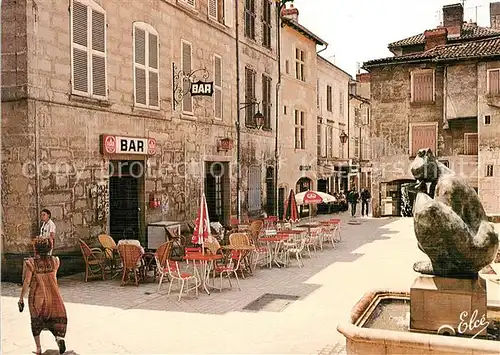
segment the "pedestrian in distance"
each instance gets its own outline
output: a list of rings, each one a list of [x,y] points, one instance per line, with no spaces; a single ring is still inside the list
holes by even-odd
[[[356,213],[356,208],[359,201],[359,195],[354,187],[353,187],[348,196],[348,202],[350,203],[351,207],[351,216],[354,217]]]
[[[39,236],[43,238],[47,238],[50,242],[51,248],[49,256],[50,254],[51,256],[54,248],[54,242],[56,230],[56,226],[54,222],[53,222],[51,218],[51,214],[50,210],[46,209],[41,210],[41,215],[42,225],[40,229],[40,234]]]
[[[362,216],[368,216],[369,204],[370,198],[371,200],[371,195],[369,191],[368,191],[365,187],[361,193],[362,209]]]
[[[34,245],[36,253],[34,257],[28,258],[24,261],[26,273],[18,303],[19,311],[22,312],[24,308],[24,298],[29,288],[28,300],[31,319],[31,329],[36,345],[36,350],[33,354],[42,355],[40,339],[40,334],[42,330],[47,329],[54,335],[61,355],[66,351],[65,338],[67,327],[67,318],[65,306],[58,285],[57,278],[57,274],[60,264],[60,259],[49,254],[52,248],[52,244],[48,238],[39,237],[34,240]]]

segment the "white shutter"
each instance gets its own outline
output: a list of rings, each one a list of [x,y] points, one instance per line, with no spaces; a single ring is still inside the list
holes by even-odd
[[[85,93],[89,93],[89,78],[88,55],[88,7],[79,2],[75,1],[74,0],[72,10],[72,34],[73,38],[72,55],[72,76],[73,90]]]
[[[185,2],[194,7],[195,5],[195,0],[184,0]]]
[[[145,68],[146,60],[146,32],[139,28],[135,28],[134,39],[134,55],[135,67],[134,71],[135,79],[135,100],[136,104],[147,105],[146,96],[146,72]]]
[[[159,107],[159,85],[158,62],[158,55],[159,57],[158,48],[158,36],[149,32],[148,41],[148,50],[149,82],[148,88],[149,90],[149,106]]]
[[[217,0],[208,0],[208,13],[209,17],[214,18],[212,19],[217,19],[217,11],[218,13],[217,4]]]
[[[233,22],[234,4],[234,0],[224,0],[224,24],[228,27],[233,27]]]
[[[137,67],[135,69],[135,82],[136,86],[135,93],[135,97],[136,103],[142,104],[145,105],[147,104],[146,99],[146,73],[145,69]]]
[[[257,211],[261,209],[261,166],[252,166],[249,168],[248,195],[248,211]]]
[[[106,96],[106,42],[105,35],[106,31],[105,26],[105,14],[96,10],[92,9],[92,95],[104,97]]]
[[[191,71],[191,67],[192,51],[191,44],[184,41],[182,41],[182,70],[185,74],[189,74]],[[191,83],[190,83],[189,79],[185,79],[183,86],[183,90],[184,94],[182,106],[183,106],[183,111],[186,112],[191,113],[193,110],[192,97],[190,93],[190,87]]]

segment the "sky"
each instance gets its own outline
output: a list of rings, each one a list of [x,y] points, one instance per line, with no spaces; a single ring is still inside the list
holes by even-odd
[[[328,48],[321,55],[352,75],[356,74],[357,62],[361,63],[368,60],[392,56],[386,47],[389,43],[421,33],[428,29],[434,28],[439,25],[442,20],[442,6],[451,4],[459,3],[459,0],[325,0],[295,0],[294,5],[299,11],[299,23],[306,27],[329,44]],[[466,0],[464,7],[464,20],[477,22],[479,26],[489,27],[489,3],[495,0]]]

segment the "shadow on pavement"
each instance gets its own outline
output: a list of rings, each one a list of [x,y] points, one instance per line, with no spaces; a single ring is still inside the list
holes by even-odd
[[[160,292],[157,293],[158,283],[145,283],[138,286],[133,285],[121,287],[120,282],[121,274],[112,280],[83,282],[83,274],[74,275],[59,279],[59,284],[65,303],[74,303],[125,309],[157,310],[209,314],[223,314],[233,311],[241,311],[247,305],[267,293],[281,294],[293,296],[303,299],[318,289],[322,285],[307,283],[310,278],[335,263],[350,263],[365,255],[353,252],[364,245],[389,238],[389,235],[401,233],[383,226],[401,219],[397,218],[383,218],[379,219],[363,218],[355,218],[360,224],[348,224],[352,219],[348,214],[342,214],[316,217],[320,220],[334,217],[341,218],[343,223],[341,231],[342,241],[336,244],[334,251],[330,244],[326,244],[323,251],[314,252],[311,259],[305,254],[304,259],[305,267],[299,269],[294,261],[289,268],[263,268],[256,270],[255,275],[240,279],[241,291],[234,287],[230,289],[227,280],[223,281],[223,291],[213,290],[210,296],[201,291],[198,300],[194,296],[194,291],[182,297],[181,301],[177,302],[178,290],[177,285],[173,284],[171,297],[166,296],[169,285],[167,281],[162,284]],[[2,283],[2,296],[19,297],[20,288],[17,284]],[[219,286],[218,279],[214,285]]]

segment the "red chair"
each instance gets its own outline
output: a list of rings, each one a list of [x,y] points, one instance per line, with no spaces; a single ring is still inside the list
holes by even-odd
[[[227,264],[220,265],[216,265],[213,270],[213,278],[215,281],[215,275],[218,274],[220,275],[220,286],[219,290],[222,291],[222,281],[224,274],[227,278],[230,286],[232,288],[231,280],[230,279],[231,274],[234,274],[239,289],[241,292],[241,288],[239,283],[239,279],[237,273],[240,267],[242,256],[241,251],[235,250],[231,250],[229,256]]]
[[[187,247],[185,248],[184,249],[184,255],[187,256],[190,254],[197,253],[201,253],[202,251],[201,247]],[[187,264],[189,264],[189,260],[187,260]]]
[[[277,228],[278,217],[276,216],[270,216],[264,219],[264,230],[276,230]]]
[[[335,228],[333,232],[333,233],[338,235],[338,239],[335,239],[335,241],[340,242],[341,240],[341,235],[340,231],[341,227],[341,219],[335,218],[334,219],[330,219],[330,223],[331,222],[334,224]]]

